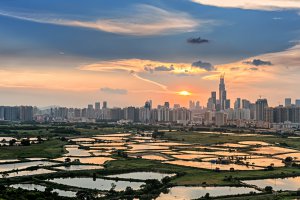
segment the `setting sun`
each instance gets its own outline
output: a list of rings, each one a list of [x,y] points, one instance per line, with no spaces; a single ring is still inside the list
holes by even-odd
[[[184,96],[190,96],[192,94],[190,92],[186,91],[182,91],[178,92],[179,95]]]

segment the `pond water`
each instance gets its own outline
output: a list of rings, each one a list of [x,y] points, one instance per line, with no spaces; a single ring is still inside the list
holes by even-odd
[[[117,191],[121,191],[126,189],[126,187],[130,186],[131,188],[135,190],[139,189],[142,184],[145,184],[142,182],[137,182],[121,181],[109,180],[98,178],[94,181],[93,178],[84,178],[79,177],[77,178],[61,178],[49,179],[48,181],[71,186],[85,188],[103,190],[109,190],[112,188],[112,184],[115,184],[116,186],[115,190]]]
[[[157,155],[142,155],[143,160],[144,159],[155,160],[164,161],[169,160],[163,156]]]
[[[68,147],[65,149],[69,152],[68,153],[64,155],[66,156],[78,156],[76,157],[81,156],[90,156],[91,154],[87,151],[82,149],[78,149],[79,146],[75,147]]]
[[[10,185],[10,187],[17,188],[15,189],[19,188],[27,190],[32,190],[45,191],[46,187],[44,186],[39,185],[35,184],[13,184],[15,185]],[[63,190],[58,189],[54,189],[53,192],[57,192],[59,196],[70,197],[76,197],[76,192]]]
[[[70,161],[73,161],[77,159],[81,162],[79,163],[92,164],[96,164],[101,165],[105,163],[107,161],[114,160],[113,158],[107,157],[68,157],[72,160]],[[67,157],[62,157],[58,158],[54,159],[54,160],[64,162],[66,158],[69,158]],[[0,166],[1,168],[1,164]]]
[[[144,180],[151,179],[161,180],[162,179],[165,177],[169,176],[170,177],[177,175],[175,174],[160,173],[156,172],[133,172],[129,173],[119,174],[113,175],[109,175],[106,177],[117,178],[134,179]]]
[[[282,154],[274,156],[273,157],[277,158],[284,159],[288,157],[292,157],[295,161],[300,161],[300,153],[289,153],[287,154]]]
[[[136,150],[134,151],[141,150],[158,150],[169,149],[169,147],[167,146],[149,145],[151,144],[132,144],[128,146],[132,148],[131,150]]]
[[[51,173],[55,173],[56,171],[44,169],[39,169],[35,170],[31,170],[33,171],[27,170],[17,172],[9,173],[8,174],[7,178],[15,177],[24,176],[29,176],[43,174]],[[0,178],[3,178],[3,176],[0,176]]]
[[[30,162],[23,162],[17,163],[5,164],[1,164],[0,167],[0,172],[9,171],[16,169],[20,169],[18,170],[24,169],[29,167],[38,166],[50,166],[58,164],[59,163],[44,161],[34,161]]]
[[[279,191],[280,190],[284,190],[295,191],[299,189],[300,187],[300,177],[289,177],[291,178],[287,178],[281,179],[280,178],[274,179],[270,179],[252,180],[242,181],[242,182],[250,185],[254,185],[260,188],[264,188],[267,186],[272,186],[273,190]]]
[[[254,151],[251,151],[254,153],[270,155],[279,154],[287,153],[292,152],[299,152],[296,150],[287,148],[272,146],[267,146],[269,147],[265,147],[255,148]]]
[[[8,159],[6,160],[0,160],[0,163],[13,162],[18,162],[20,160],[16,159]]]
[[[171,156],[178,159],[191,160],[199,158],[209,158],[207,157],[212,158],[216,157],[215,156],[209,155],[193,154],[182,154],[178,155],[173,155]]]
[[[253,146],[254,144],[254,146],[257,145],[267,146],[271,144],[265,142],[259,141],[242,141],[238,143],[242,144],[251,145]]]
[[[255,192],[258,193],[260,192],[252,188],[242,187],[193,187],[175,186],[177,187],[172,187],[167,194],[162,194],[156,199],[159,200],[168,200],[172,199],[185,200],[196,199],[201,198],[201,197],[206,195],[206,193],[209,193],[211,197],[242,194],[247,194],[251,192]]]
[[[243,162],[249,162],[249,164],[262,167],[267,167],[273,164],[275,168],[276,167],[282,167],[286,165],[282,162],[282,160],[272,158],[268,158],[264,157],[262,158],[247,159],[247,160]]]
[[[244,148],[249,146],[245,144],[228,143],[223,143],[225,144],[217,144],[216,146],[226,147],[235,148]]]
[[[95,165],[71,165],[69,166],[65,166],[55,167],[52,169],[56,169],[69,171],[84,170],[90,170],[99,169],[103,169],[103,166]]]
[[[244,165],[230,164],[214,164],[210,162],[202,162],[192,161],[180,160],[176,160],[174,161],[167,161],[163,162],[166,163],[176,165],[191,167],[214,170],[217,168],[219,168],[221,170],[225,170],[227,171],[231,169],[229,168],[234,168],[234,170],[260,170],[264,169],[260,167],[256,167],[250,166],[248,167]]]

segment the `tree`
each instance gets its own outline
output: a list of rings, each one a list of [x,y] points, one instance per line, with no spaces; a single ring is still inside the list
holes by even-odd
[[[265,189],[266,192],[271,193],[272,193],[273,188],[271,187],[273,186],[266,186]]]
[[[290,157],[286,157],[284,161],[287,163],[289,163],[293,161],[293,158],[289,156]]]

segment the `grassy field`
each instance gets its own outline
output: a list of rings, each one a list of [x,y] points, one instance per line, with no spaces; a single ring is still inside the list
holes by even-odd
[[[236,134],[235,135],[217,134],[204,133],[196,132],[166,132],[164,135],[164,139],[172,140],[177,141],[181,141],[189,143],[199,143],[203,145],[207,145],[219,143],[225,143],[229,142],[232,143],[236,143],[242,141],[262,141],[267,142],[273,144],[277,143],[291,147],[295,148],[300,149],[300,139],[289,138],[285,138],[278,136],[273,135],[265,136],[256,135],[250,136],[244,136]]]
[[[67,143],[57,139],[51,139],[48,141],[44,141],[43,143],[39,144],[33,144],[29,146],[14,146],[0,147],[0,159],[7,159],[26,158],[34,157],[49,158],[53,158],[58,157],[64,153],[64,148],[63,146]]]

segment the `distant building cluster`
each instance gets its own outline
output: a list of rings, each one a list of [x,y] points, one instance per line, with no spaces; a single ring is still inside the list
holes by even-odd
[[[132,123],[136,122],[143,123],[155,123],[159,122],[164,123],[171,122],[188,124],[191,120],[191,112],[189,109],[181,107],[175,104],[173,108],[170,108],[169,102],[165,102],[164,105],[160,105],[156,108],[152,108],[152,100],[146,101],[143,107],[131,107],[133,106],[122,108],[115,107],[113,108],[108,108],[108,104],[105,100],[101,109],[100,102],[96,102],[94,107],[91,103],[87,108],[79,109],[81,108],[69,108],[63,107],[51,108],[46,110],[40,111],[34,116],[36,121],[49,121],[64,122],[68,121],[75,122],[87,122],[104,121],[108,121],[124,123]]]
[[[33,121],[33,107],[31,106],[12,106],[14,107],[8,106],[0,106],[0,121],[17,121],[28,122]]]
[[[154,108],[151,100],[146,101],[142,107],[133,107],[133,106],[122,108],[117,107],[109,108],[108,102],[102,101],[102,108],[100,102],[95,102],[95,104],[90,104],[85,108],[78,108],[56,107],[41,110],[36,107],[28,106],[0,106],[0,121],[14,121],[27,122],[31,121],[44,122],[93,122],[100,121],[124,123],[139,123],[152,124],[159,123],[193,125],[218,126],[228,126],[247,127],[272,128],[279,129],[300,128],[300,99],[295,100],[294,105],[291,98],[285,98],[285,105],[280,105],[276,107],[269,107],[267,99],[259,98],[254,104],[246,99],[237,98],[234,102],[233,107],[231,107],[231,101],[227,97],[224,74],[220,77],[219,90],[219,95],[216,91],[212,91],[206,107],[202,107],[199,101],[189,101],[189,108],[182,107],[178,104],[174,104],[171,108],[169,101]]]

